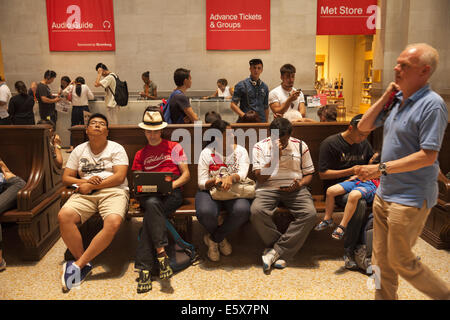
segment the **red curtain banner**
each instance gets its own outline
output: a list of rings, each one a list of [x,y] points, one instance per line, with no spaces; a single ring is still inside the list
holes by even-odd
[[[226,1],[218,0],[206,0],[206,46],[207,50],[266,50],[270,49],[270,0],[230,0]]]
[[[377,0],[317,0],[317,35],[337,35],[376,34]]]
[[[50,51],[115,51],[115,45],[113,0],[46,0],[49,41]]]

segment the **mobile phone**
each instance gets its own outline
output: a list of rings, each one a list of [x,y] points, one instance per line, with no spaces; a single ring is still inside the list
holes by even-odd
[[[290,186],[281,186],[280,189],[286,189],[290,188]]]
[[[388,102],[385,104],[384,109],[390,111],[397,101],[398,100],[395,95],[400,91],[396,90],[393,90],[390,95],[389,98]]]

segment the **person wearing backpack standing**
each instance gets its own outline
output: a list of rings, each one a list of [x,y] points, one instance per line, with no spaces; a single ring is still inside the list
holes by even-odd
[[[189,181],[190,177],[186,156],[180,144],[161,138],[162,130],[168,125],[164,121],[158,107],[149,107],[144,113],[143,120],[138,126],[144,130],[148,144],[136,153],[133,162],[132,171],[157,172],[173,172],[172,192],[165,195],[152,195],[140,197],[139,201],[144,210],[143,226],[141,230],[136,252],[135,269],[139,270],[139,276],[137,288],[137,293],[144,293],[152,290],[151,271],[156,261],[159,267],[159,274],[161,279],[168,279],[174,274],[169,264],[169,258],[165,250],[168,243],[166,219],[182,205],[183,199],[181,187]]]
[[[105,102],[106,106],[107,114],[110,124],[118,124],[118,116],[119,108],[115,100],[113,92],[115,92],[116,88],[116,75],[108,70],[107,66],[102,63],[98,63],[96,66],[97,76],[95,83],[95,87],[103,87],[105,90]]]
[[[170,96],[168,100],[167,106],[169,110],[164,110],[164,120],[168,123],[175,124],[192,123],[199,120],[198,116],[193,110],[188,97],[185,94],[192,84],[192,79],[190,74],[190,70],[179,68],[174,71],[174,81],[177,87]]]

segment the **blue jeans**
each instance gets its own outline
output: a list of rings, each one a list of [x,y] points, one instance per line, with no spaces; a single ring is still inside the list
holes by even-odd
[[[172,193],[166,196],[159,196],[143,197],[139,199],[141,206],[145,209],[144,213],[143,226],[140,233],[140,238],[137,247],[135,263],[135,268],[140,269],[151,270],[156,261],[156,248],[164,247],[168,245],[167,231],[166,224],[166,219],[181,206],[183,199],[182,193],[180,189],[174,189]]]
[[[213,200],[209,192],[210,191],[198,191],[195,198],[196,216],[199,221],[211,235],[213,241],[218,243],[224,240],[227,235],[241,227],[244,223],[248,221],[250,216],[250,203],[248,199],[236,199],[223,201]],[[218,219],[221,209],[225,209],[228,213],[222,225],[218,227]]]

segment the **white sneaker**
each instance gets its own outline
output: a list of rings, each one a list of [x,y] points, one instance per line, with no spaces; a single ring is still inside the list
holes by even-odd
[[[283,269],[287,266],[287,262],[283,259],[278,259],[273,263],[273,267],[277,269]],[[272,249],[268,248],[264,250],[263,255],[265,255]]]
[[[205,234],[204,238],[204,242],[208,247],[208,257],[211,261],[216,262],[220,260],[219,245],[211,239],[209,234]]]
[[[219,248],[221,253],[225,256],[227,256],[231,254],[232,252],[232,248],[231,244],[226,240],[228,239],[225,239],[219,243]]]
[[[279,256],[279,254],[273,249],[271,249],[265,253],[262,257],[263,267],[263,271],[265,272],[269,271],[272,265],[278,260]]]

